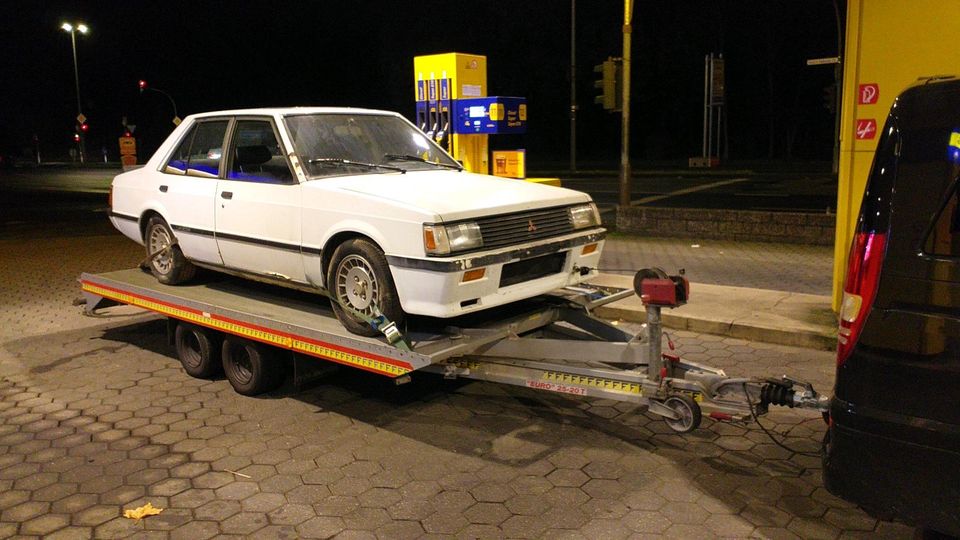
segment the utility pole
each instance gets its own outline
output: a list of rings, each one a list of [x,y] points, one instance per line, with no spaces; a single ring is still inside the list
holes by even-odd
[[[619,205],[622,209],[629,208],[631,201],[631,168],[629,154],[630,99],[632,15],[633,7],[633,0],[624,0],[623,48],[622,55],[622,94],[621,113],[622,117],[621,140],[620,181]]]
[[[570,161],[569,165],[571,171],[576,171],[576,120],[577,112],[576,87],[576,0],[571,0],[571,23],[570,46]]]
[[[842,32],[839,7],[837,0],[833,0],[833,5],[835,18],[837,39],[837,62],[834,67],[835,102],[834,111],[835,120],[834,131],[834,142],[832,172],[837,175],[839,168],[839,163],[840,145],[839,141],[840,135],[841,111],[842,99],[841,93],[842,87]]]

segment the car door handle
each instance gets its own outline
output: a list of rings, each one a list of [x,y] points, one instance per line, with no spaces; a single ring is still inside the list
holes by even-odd
[[[160,185],[159,187],[159,191],[165,193],[168,191],[168,186],[166,185]]]
[[[226,199],[232,199],[233,195],[233,193],[232,192],[224,191],[222,192],[221,193],[221,198]]]

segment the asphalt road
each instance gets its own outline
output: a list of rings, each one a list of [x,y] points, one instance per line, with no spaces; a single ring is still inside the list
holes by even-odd
[[[654,173],[634,176],[631,193],[633,204],[666,207],[815,212],[835,211],[836,205],[836,180],[828,175],[801,173],[748,173],[734,171],[729,174],[702,176],[687,174]],[[611,174],[583,177],[562,177],[562,186],[589,193],[600,206],[611,206],[617,204],[619,193],[619,179]]]
[[[792,172],[788,173],[756,173],[748,171],[713,172],[701,175],[687,171],[653,171],[636,173],[632,193],[633,204],[695,208],[716,208],[821,212],[835,209],[836,183],[829,175]],[[120,169],[81,169],[68,167],[0,169],[0,234],[12,234],[34,215],[49,226],[70,221],[72,227],[96,227],[95,221],[103,225],[110,180]],[[598,172],[561,177],[563,186],[589,193],[600,206],[608,209],[617,203],[619,188],[618,179],[612,173]]]

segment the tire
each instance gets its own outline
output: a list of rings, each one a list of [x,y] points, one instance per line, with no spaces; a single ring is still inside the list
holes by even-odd
[[[371,327],[368,323],[344,310],[338,303],[342,303],[373,317],[373,305],[391,321],[400,324],[405,316],[400,303],[388,264],[382,250],[367,239],[355,238],[340,244],[335,250],[326,275],[326,281],[329,292],[337,301],[331,300],[331,305],[336,316],[349,332],[364,336],[379,336],[380,332]]]
[[[175,244],[166,254],[158,255],[147,262],[151,272],[161,284],[176,285],[189,281],[196,275],[196,267],[187,260],[179,246]],[[154,216],[149,219],[144,235],[144,243],[148,257],[162,248],[169,245],[175,238],[170,228],[160,216]]]
[[[237,393],[249,396],[253,396],[276,389],[283,382],[284,374],[283,367],[275,357],[275,352],[268,346],[255,342],[243,339],[231,337],[225,337],[222,346],[222,366],[226,377]]]
[[[179,358],[185,372],[194,378],[210,378],[222,372],[221,349],[221,343],[222,337],[216,332],[194,325],[180,322],[176,327],[174,338],[175,346]]]
[[[663,404],[679,414],[680,418],[676,420],[670,419],[665,417],[664,419],[668,426],[674,431],[678,433],[687,433],[696,429],[700,426],[702,418],[702,413],[698,404],[690,397],[683,395],[676,395],[665,400]]]

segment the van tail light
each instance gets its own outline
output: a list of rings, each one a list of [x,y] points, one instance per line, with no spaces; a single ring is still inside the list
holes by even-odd
[[[849,258],[848,266],[840,312],[838,335],[837,366],[842,366],[848,358],[857,342],[875,298],[885,252],[887,237],[886,233],[866,232],[858,232],[854,239]]]

